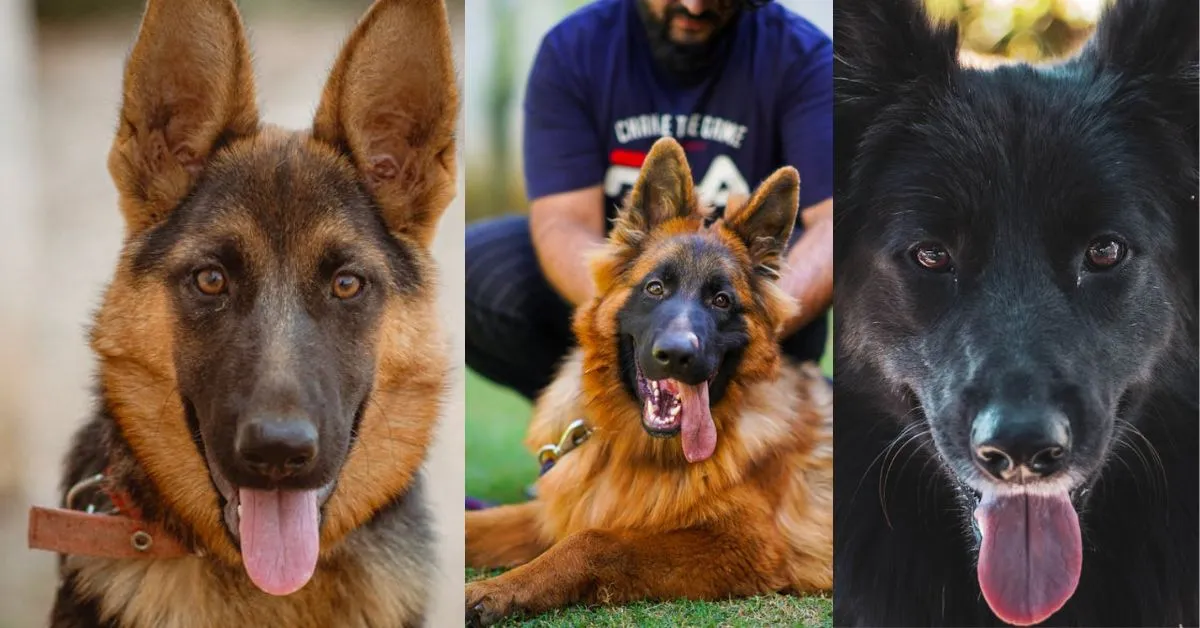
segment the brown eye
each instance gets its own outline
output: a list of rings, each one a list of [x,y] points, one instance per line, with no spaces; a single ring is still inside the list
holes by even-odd
[[[363,280],[356,275],[346,272],[342,272],[335,275],[332,285],[332,292],[335,297],[343,300],[350,299],[361,293],[363,286]]]
[[[938,272],[948,270],[950,266],[950,256],[948,252],[939,245],[931,243],[923,243],[916,246],[912,252],[913,259],[922,267],[929,270]]]
[[[227,283],[224,274],[220,269],[214,267],[210,267],[199,270],[195,274],[195,285],[202,293],[211,296],[219,295],[225,292]]]
[[[665,288],[661,281],[657,280],[651,280],[645,287],[645,292],[650,295],[655,297],[659,297],[663,295],[665,291]]]
[[[1086,257],[1087,265],[1093,270],[1106,270],[1115,266],[1123,260],[1127,252],[1127,244],[1112,236],[1105,236],[1092,241],[1086,251]]]
[[[713,306],[722,309],[728,309],[732,304],[732,298],[726,293],[722,292],[715,295],[712,300]]]

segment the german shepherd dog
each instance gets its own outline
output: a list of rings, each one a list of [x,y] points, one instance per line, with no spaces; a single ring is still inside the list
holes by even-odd
[[[837,222],[835,240],[837,335],[835,623],[841,625],[1195,625],[1200,622],[1197,361],[1197,3],[1191,0],[1116,0],[1079,56],[1047,66],[1011,65],[984,72],[959,65],[955,29],[933,26],[909,0],[871,0],[836,4]]]
[[[233,0],[150,0],[126,66],[119,124],[108,162],[127,227],[123,252],[91,331],[91,345],[99,357],[97,413],[74,439],[63,487],[102,473],[107,497],[93,497],[106,510],[109,501],[146,528],[161,531],[153,543],[181,546],[180,557],[119,558],[65,552],[51,624],[56,627],[405,626],[421,624],[432,577],[432,536],[417,478],[440,412],[449,364],[435,309],[435,269],[429,248],[440,216],[454,194],[457,95],[446,9],[436,0],[378,0],[364,16],[335,63],[309,132],[290,132],[261,124],[256,108],[249,49]]]
[[[501,575],[466,585],[467,623],[488,624],[515,613],[535,614],[574,603],[618,604],[643,599],[714,599],[770,592],[828,590],[832,583],[831,389],[815,365],[785,364],[777,342],[777,330],[796,305],[774,282],[797,214],[799,182],[795,169],[781,168],[763,183],[745,205],[706,228],[683,149],[667,137],[655,143],[601,253],[593,265],[598,296],[578,310],[573,324],[580,346],[563,364],[559,375],[538,400],[527,441],[532,447],[557,440],[571,422],[583,418],[592,435],[540,477],[533,502],[466,513],[467,564],[477,568],[517,567]]]

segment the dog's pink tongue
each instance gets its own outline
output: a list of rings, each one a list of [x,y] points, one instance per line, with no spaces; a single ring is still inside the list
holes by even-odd
[[[255,585],[265,592],[274,595],[288,595],[302,588],[314,574],[319,548],[317,491],[254,490],[242,488],[239,492],[241,511],[239,529],[243,562],[248,575]]]
[[[682,445],[686,459],[691,463],[699,462],[708,459],[714,452],[717,438],[716,429],[710,412],[708,383],[707,382],[694,386],[678,383],[681,405],[681,429]]]
[[[1060,609],[1073,594],[1079,582],[1082,560],[1080,521],[1066,493],[1049,495],[985,496],[974,515],[980,529],[982,540],[978,565],[978,578],[985,599],[998,618],[1010,624],[1022,626],[1042,622]]]

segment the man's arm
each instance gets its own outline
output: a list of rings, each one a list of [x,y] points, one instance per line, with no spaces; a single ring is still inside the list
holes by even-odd
[[[781,286],[801,303],[800,313],[784,324],[784,335],[790,335],[825,314],[832,302],[833,287],[832,152],[833,129],[832,114],[833,97],[832,78],[833,53],[831,40],[823,39],[792,63],[787,74],[781,125],[784,153],[787,162],[798,169],[801,179],[801,203],[804,232],[787,254],[787,267],[781,280]]]
[[[805,231],[787,254],[787,266],[780,280],[781,285],[786,292],[799,300],[801,307],[798,315],[785,322],[783,336],[789,336],[824,314],[832,303],[833,289],[833,221],[832,217],[833,199],[828,199],[801,211]]]
[[[607,164],[600,131],[592,115],[587,83],[572,64],[572,49],[578,42],[567,37],[557,28],[543,40],[531,71],[524,102],[525,121],[523,142],[526,189],[530,199],[530,229],[534,248],[544,275],[556,292],[574,307],[590,299],[594,291],[585,253],[604,241],[605,200],[601,185]]]
[[[543,273],[556,291],[574,307],[588,301],[594,294],[593,280],[587,262],[589,252],[604,243],[604,196],[602,186],[597,186],[544,196],[533,201],[530,208],[530,225],[533,243]]]

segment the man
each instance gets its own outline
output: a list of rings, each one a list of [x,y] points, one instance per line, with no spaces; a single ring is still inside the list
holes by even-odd
[[[635,181],[643,158],[656,139],[667,134],[678,139],[686,151],[701,200],[722,210],[731,195],[746,195],[776,168],[789,164],[800,170],[802,215],[781,284],[802,303],[801,313],[785,325],[784,352],[801,359],[819,359],[826,337],[825,312],[832,298],[832,43],[819,29],[777,4],[739,0],[598,0],[568,17],[545,35],[531,71],[525,99],[524,167],[531,214],[478,223],[467,228],[466,363],[477,372],[532,399],[552,378],[557,365],[573,343],[570,325],[571,310],[594,295],[585,253],[601,244],[620,203]]]

